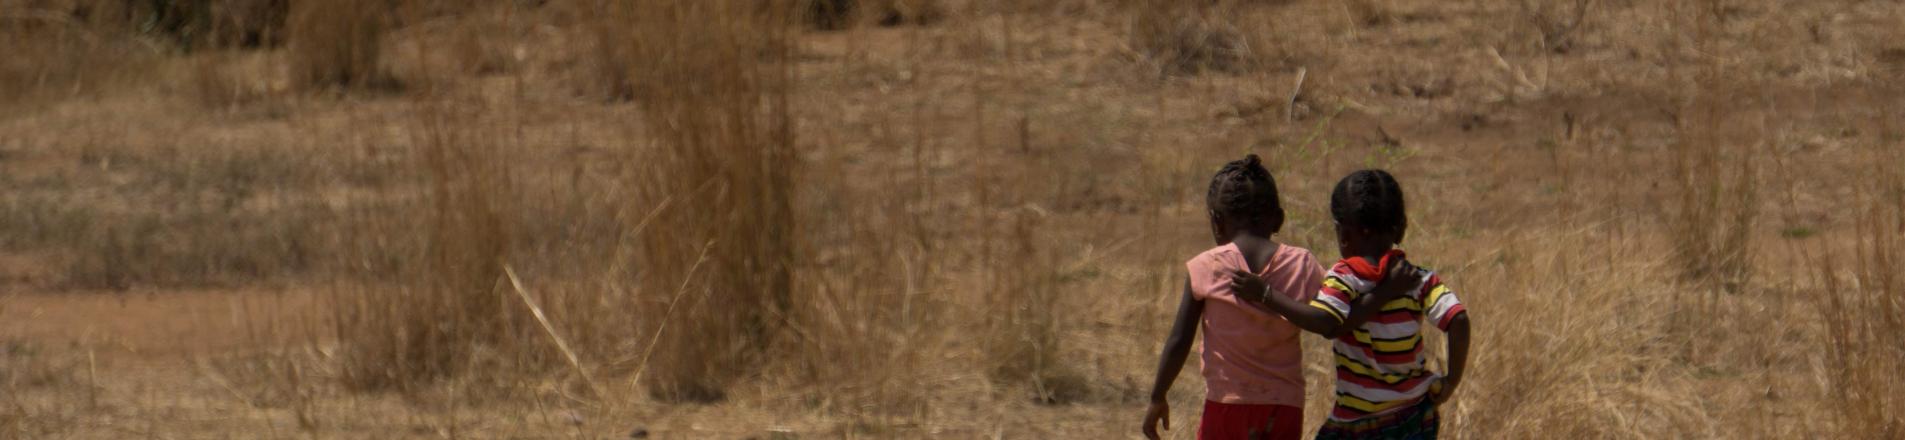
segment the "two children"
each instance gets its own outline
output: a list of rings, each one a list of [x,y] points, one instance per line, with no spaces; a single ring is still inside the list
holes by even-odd
[[[1202,358],[1208,398],[1198,437],[1202,439],[1258,438],[1291,439],[1301,436],[1303,384],[1300,374],[1300,350],[1293,327],[1331,337],[1336,367],[1336,404],[1317,438],[1435,438],[1437,426],[1436,407],[1452,395],[1461,379],[1466,358],[1468,324],[1464,306],[1434,273],[1411,266],[1394,246],[1404,238],[1407,223],[1401,189],[1392,176],[1380,170],[1362,170],[1345,177],[1332,191],[1331,208],[1342,258],[1317,282],[1319,268],[1309,251],[1271,241],[1284,220],[1272,180],[1254,155],[1226,165],[1213,179],[1208,199],[1216,247],[1187,262],[1190,279],[1171,336],[1167,339],[1143,428],[1146,436],[1156,440],[1159,420],[1168,428],[1167,391],[1180,370],[1200,320],[1205,333]],[[1448,334],[1448,370],[1439,375],[1424,368],[1419,324],[1424,318]]]
[[[1307,249],[1278,243],[1271,238],[1282,226],[1284,215],[1273,179],[1255,155],[1228,163],[1213,177],[1206,197],[1215,247],[1186,262],[1188,276],[1179,310],[1161,357],[1143,429],[1146,436],[1156,440],[1159,421],[1169,430],[1167,392],[1182,368],[1200,326],[1205,334],[1201,354],[1201,370],[1206,382],[1206,402],[1198,433],[1200,439],[1260,438],[1293,440],[1301,435],[1304,395],[1298,327],[1261,304],[1273,300],[1296,305],[1310,300],[1328,282],[1314,256]],[[1403,275],[1412,269],[1399,260],[1383,269],[1398,274],[1362,287],[1373,294],[1349,299],[1358,306],[1345,312],[1345,322],[1330,325],[1346,330],[1374,315],[1380,303],[1414,289],[1418,283]],[[1235,280],[1238,273],[1248,274],[1253,284],[1241,290]],[[1340,332],[1333,328],[1321,333],[1333,336]]]

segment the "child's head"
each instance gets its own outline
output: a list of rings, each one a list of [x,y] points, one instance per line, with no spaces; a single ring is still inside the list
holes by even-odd
[[[1214,240],[1219,244],[1229,243],[1236,234],[1247,232],[1264,237],[1268,237],[1278,232],[1285,221],[1274,179],[1261,164],[1258,156],[1251,154],[1240,160],[1229,162],[1212,177],[1207,196],[1207,204]]]
[[[1340,180],[1332,192],[1330,207],[1336,226],[1339,247],[1345,257],[1375,255],[1386,251],[1402,241],[1406,232],[1407,220],[1403,193],[1397,181],[1387,172],[1375,168],[1353,172]]]

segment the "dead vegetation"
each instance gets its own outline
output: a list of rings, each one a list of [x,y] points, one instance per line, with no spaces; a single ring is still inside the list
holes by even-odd
[[[790,6],[751,2],[686,0],[658,3],[628,18],[639,33],[631,43],[635,60],[671,60],[667,63],[640,63],[630,79],[643,103],[641,123],[653,141],[651,150],[629,152],[652,170],[636,176],[636,205],[647,211],[633,239],[640,246],[633,260],[642,295],[665,300],[666,309],[652,309],[646,322],[655,322],[658,334],[647,349],[665,355],[644,359],[642,380],[657,395],[670,400],[709,400],[719,398],[730,381],[747,372],[784,327],[782,321],[792,308],[793,266],[802,257],[796,246],[800,224],[793,212],[793,191],[801,173],[787,97],[790,93]]]
[[[1129,18],[1129,37],[1131,46],[1145,62],[1164,74],[1193,74],[1205,71],[1235,72],[1243,68],[1252,51],[1236,21],[1238,2],[1229,0],[1210,2],[1185,2],[1162,0],[1134,0],[1126,8]]]
[[[391,88],[397,85],[389,74],[381,55],[391,17],[379,1],[371,0],[294,1],[288,12],[286,31],[289,49],[291,75],[295,83],[310,88],[344,87],[366,89]]]
[[[1885,367],[1905,360],[1905,347],[1885,340],[1902,320],[1894,244],[1905,232],[1897,128],[1884,122],[1897,92],[1857,81],[1889,72],[1838,60],[1877,40],[1893,5],[1841,12],[1810,5],[1790,17],[1845,16],[1821,32],[1752,7],[1675,9],[1621,1],[1499,1],[1467,6],[1421,1],[843,2],[839,1],[451,2],[336,1],[283,3],[283,16],[204,1],[213,18],[154,35],[36,4],[0,30],[20,55],[0,62],[0,124],[0,287],[39,296],[213,290],[255,299],[315,288],[321,305],[287,312],[319,323],[259,328],[232,353],[194,354],[182,368],[79,322],[80,343],[0,345],[0,432],[21,437],[115,435],[132,419],[151,436],[437,434],[624,436],[633,428],[673,436],[1064,437],[1125,435],[1187,257],[1208,243],[1196,191],[1214,160],[1249,149],[1272,159],[1293,218],[1282,239],[1331,258],[1334,241],[1317,213],[1330,182],[1352,168],[1394,169],[1419,201],[1408,246],[1460,288],[1478,319],[1472,382],[1446,412],[1445,431],[1459,438],[1898,437],[1898,392]],[[0,340],[53,339],[36,317],[0,296]],[[1324,413],[1326,349],[1308,338],[1312,419]],[[159,371],[164,380],[81,377],[95,367],[76,346],[121,358],[105,371]],[[1785,32],[1813,32],[1820,57],[1788,67]],[[1678,23],[1677,30],[1627,29],[1633,18]],[[1194,382],[1172,397],[1181,409],[1199,401]],[[250,310],[236,302],[214,319],[241,322]],[[215,422],[176,421],[179,414],[221,413]]]
[[[942,0],[801,0],[794,13],[810,27],[820,30],[841,30],[865,24],[887,27],[903,25],[927,25],[938,21],[946,14]]]

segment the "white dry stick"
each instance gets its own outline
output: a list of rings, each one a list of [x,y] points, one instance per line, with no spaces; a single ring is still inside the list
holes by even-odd
[[[1521,86],[1533,93],[1537,93],[1543,90],[1541,86],[1532,81],[1525,75],[1523,70],[1513,66],[1501,55],[1500,51],[1493,47],[1489,47],[1488,51],[1496,65],[1507,73]]]
[[[88,370],[88,378],[89,382],[88,391],[88,403],[91,408],[98,408],[98,391],[100,388],[97,377],[96,359],[95,350],[89,345],[87,350]]]
[[[715,242],[711,241],[706,244],[700,252],[697,261],[693,264],[675,293],[657,329],[653,335],[639,362],[637,369],[630,381],[631,384],[638,384],[644,374],[654,350],[673,315],[674,310],[681,303],[681,297],[686,291],[688,286],[701,265],[706,261],[706,256],[708,251]]]
[[[579,359],[546,317],[543,311],[528,293],[514,273],[511,265],[505,264],[503,268],[510,283],[516,293],[560,351],[564,354],[568,362],[583,379],[598,398],[606,398],[606,395],[579,361]]]
[[[1298,100],[1307,75],[1307,68],[1299,67],[1296,76],[1295,83],[1286,105],[1286,122],[1294,121],[1297,101]]]

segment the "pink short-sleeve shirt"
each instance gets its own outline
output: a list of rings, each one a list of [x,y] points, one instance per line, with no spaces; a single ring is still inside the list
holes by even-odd
[[[1201,370],[1207,385],[1207,400],[1235,404],[1262,404],[1303,406],[1305,397],[1299,329],[1263,306],[1240,299],[1229,287],[1230,269],[1249,270],[1242,253],[1234,244],[1225,244],[1204,252],[1186,263],[1192,295],[1205,303],[1202,318]],[[1273,289],[1301,303],[1307,303],[1320,288],[1324,273],[1314,256],[1304,248],[1280,244],[1278,249],[1258,275]]]

